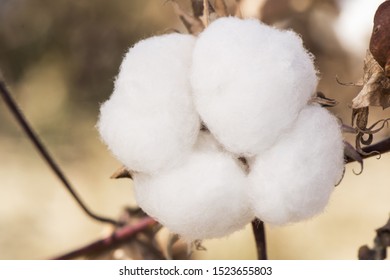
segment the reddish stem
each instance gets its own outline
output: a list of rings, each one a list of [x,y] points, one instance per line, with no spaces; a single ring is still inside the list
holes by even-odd
[[[54,260],[63,260],[74,259],[81,256],[93,253],[114,247],[133,238],[136,234],[156,224],[156,221],[149,217],[142,218],[137,224],[133,225],[125,226],[116,230],[109,236],[105,238],[98,240],[87,245],[65,254],[54,258]]]

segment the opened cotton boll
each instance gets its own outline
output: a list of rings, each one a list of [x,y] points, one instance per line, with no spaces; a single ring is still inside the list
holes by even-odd
[[[149,215],[154,218],[171,231],[178,234],[187,241],[222,237],[241,229],[253,219],[253,215],[250,209],[246,190],[248,186],[246,177],[242,170],[230,156],[216,151],[194,151],[184,163],[172,169],[166,170],[152,176],[140,174],[136,174],[134,183],[136,199],[140,207]]]
[[[251,170],[249,177],[250,182],[249,195],[255,215],[263,221],[270,224],[279,225],[300,221],[311,217],[322,212],[327,204],[334,187],[341,179],[344,167],[343,141],[339,121],[325,109],[313,105],[307,107],[302,110],[296,123],[290,132],[284,136],[274,147],[265,153],[258,156]]]
[[[196,108],[205,124],[226,149],[241,156],[251,156],[263,152],[272,146],[281,133],[289,129],[314,92],[318,81],[312,57],[303,46],[301,38],[295,33],[291,31],[282,31],[266,25],[256,20],[243,20],[235,18],[223,18],[215,21],[199,36],[194,48],[191,80]]]
[[[192,101],[189,78],[192,51],[195,40],[194,36],[177,34],[167,35],[149,38],[138,43],[127,53],[120,67],[120,71],[115,83],[114,91],[110,99],[101,106],[98,128],[102,138],[114,155],[129,169],[135,171],[152,173],[175,164],[179,162],[189,154],[196,140],[200,125],[199,118]]]

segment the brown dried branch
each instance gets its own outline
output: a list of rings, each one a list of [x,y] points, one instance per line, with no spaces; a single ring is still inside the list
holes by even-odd
[[[258,260],[267,260],[267,255],[266,240],[264,223],[260,220],[256,218],[256,219],[252,221],[252,229],[254,234],[256,245]]]
[[[93,219],[101,222],[108,223],[112,224],[116,226],[120,224],[116,221],[109,218],[103,217],[92,212],[85,204],[80,197],[76,192],[64,173],[54,159],[50,154],[45,146],[31,126],[28,122],[21,110],[17,104],[12,97],[11,93],[8,90],[4,81],[0,78],[0,92],[3,99],[6,105],[16,119],[18,123],[22,128],[26,134],[28,138],[33,144],[50,168],[57,177],[62,183],[64,187],[68,190],[71,195],[87,215]]]
[[[139,233],[146,230],[151,229],[152,226],[156,225],[156,221],[149,217],[144,217],[134,225],[130,225],[122,227],[117,229],[109,236],[105,238],[98,240],[87,245],[65,254],[54,258],[54,259],[58,260],[62,260],[73,259],[83,256],[97,253],[106,250],[112,249],[119,245],[129,241],[133,238]]]

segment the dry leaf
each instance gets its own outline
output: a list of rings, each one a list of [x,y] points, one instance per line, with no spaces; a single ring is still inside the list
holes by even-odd
[[[390,76],[390,1],[384,1],[378,8],[375,14],[374,19],[374,25],[370,41],[370,50],[373,56],[379,64],[384,70],[386,76]]]
[[[128,171],[125,166],[122,166],[122,167],[115,171],[110,177],[112,179],[117,179],[126,178],[133,179],[132,172]]]
[[[224,17],[228,16],[228,11],[227,6],[224,0],[215,0],[215,4],[214,2],[215,7],[215,11],[218,17]]]
[[[237,17],[246,19],[247,18],[261,18],[262,10],[264,6],[267,1],[265,0],[238,0],[237,3],[235,15]]]
[[[206,9],[210,11],[210,13],[214,13],[215,12],[214,9],[211,4],[206,0],[191,0],[194,17],[198,18],[202,17],[205,13],[205,11]],[[205,5],[203,4],[207,1],[208,5]]]
[[[349,159],[357,162],[360,164],[360,168],[361,168],[359,172],[355,172],[353,169],[353,171],[356,175],[361,174],[364,168],[363,161],[363,159],[360,153],[349,143],[345,141],[344,142],[344,158],[345,156],[347,163],[349,160]]]
[[[320,92],[317,92],[311,99],[309,102],[310,103],[316,103],[322,106],[323,107],[333,107],[337,105],[338,103],[335,99],[327,98],[324,93]]]
[[[200,19],[191,15],[184,11],[176,1],[172,0],[171,1],[174,11],[179,17],[183,23],[190,34],[196,35],[200,33],[204,30],[205,26],[204,25]]]
[[[390,80],[385,74],[383,69],[374,58],[368,49],[364,63],[364,73],[363,82],[364,84],[362,89],[357,96],[353,99],[352,104],[352,109],[357,109],[369,106],[382,106],[384,110],[385,108],[390,107]]]

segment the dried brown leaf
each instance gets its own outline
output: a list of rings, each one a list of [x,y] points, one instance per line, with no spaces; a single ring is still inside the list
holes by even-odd
[[[132,172],[131,172],[125,168],[127,167],[122,166],[117,170],[109,177],[112,179],[117,179],[126,178],[133,179],[133,177]]]
[[[345,141],[344,142],[344,156],[348,161],[348,158],[359,163],[361,168],[359,172],[355,172],[354,170],[352,171],[356,174],[361,174],[364,168],[363,161],[363,159],[360,153],[349,143]]]
[[[321,92],[317,92],[316,95],[315,95],[311,98],[310,103],[315,103],[319,104],[323,107],[333,107],[337,105],[339,103],[334,99],[328,98]]]
[[[267,1],[265,0],[237,0],[235,15],[236,17],[243,18],[261,18],[262,10],[264,6]]]
[[[215,7],[215,11],[218,17],[224,17],[228,16],[228,11],[227,6],[224,0],[215,0],[215,4],[214,2]]]
[[[384,109],[390,106],[390,79],[386,77],[385,73],[383,69],[374,58],[368,49],[364,63],[364,72],[363,81],[364,85],[362,89],[357,96],[353,99],[352,104],[352,109],[357,109],[369,106],[380,106]]]
[[[352,112],[352,126],[354,127],[356,123],[356,126],[358,129],[365,130],[367,127],[368,122],[369,108],[367,107],[363,107],[361,108],[353,109]]]
[[[210,21],[210,2],[209,4],[208,0],[203,0],[203,16],[200,17],[200,18],[202,21],[204,26],[207,27],[209,25]]]
[[[171,3],[173,7],[174,11],[179,17],[180,19],[183,23],[190,34],[196,35],[200,33],[204,30],[205,26],[204,25],[200,19],[189,14],[181,8],[181,7],[176,1],[172,0],[170,0]]]
[[[358,132],[356,136],[355,144],[355,148],[357,152],[364,156],[369,156],[375,154],[379,154],[378,152],[374,151],[368,153],[363,150],[361,145],[370,145],[373,140],[373,134],[377,132],[384,127],[384,125],[378,130],[374,129],[377,124],[383,121],[385,124],[388,120],[381,120],[373,125],[367,128],[369,111],[369,107],[361,107],[363,108],[353,109],[352,114],[352,127],[356,124],[356,128]],[[367,135],[367,138],[363,138]]]
[[[202,17],[205,13],[205,8],[209,10],[211,12],[209,13],[214,13],[215,11],[210,2],[206,0],[191,0],[192,7],[193,11],[194,17],[198,18]],[[204,5],[206,2],[207,1],[208,5]]]

